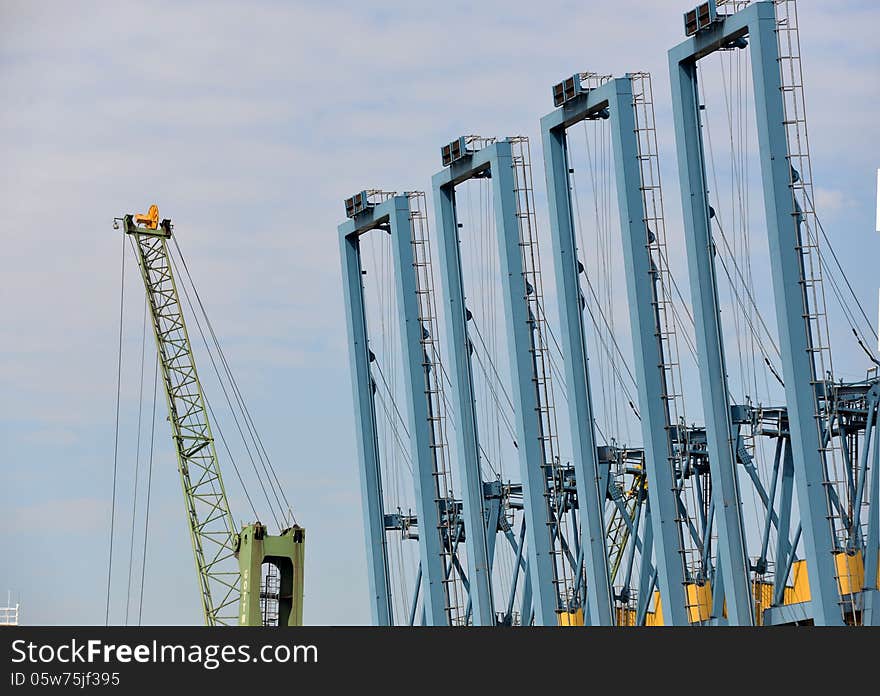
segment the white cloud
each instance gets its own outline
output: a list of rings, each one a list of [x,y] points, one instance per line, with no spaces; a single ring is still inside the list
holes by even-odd
[[[32,534],[37,530],[62,534],[68,536],[77,536],[91,534],[103,528],[106,524],[109,517],[109,506],[106,500],[98,498],[72,498],[66,499],[47,500],[24,506],[13,506],[8,512],[12,534]]]

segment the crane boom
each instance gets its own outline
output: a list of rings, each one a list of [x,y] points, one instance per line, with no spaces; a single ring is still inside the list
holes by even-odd
[[[208,625],[302,626],[305,529],[295,524],[273,536],[259,520],[245,526],[237,534],[229,506],[209,421],[207,405],[199,379],[173,272],[167,241],[172,235],[172,224],[168,218],[159,222],[158,206],[152,205],[146,215],[127,215],[122,218],[125,232],[133,238],[139,267],[146,292],[161,371],[198,577],[204,621]]]
[[[198,573],[203,613],[207,625],[221,625],[237,622],[240,574],[236,557],[237,536],[221,474],[204,399],[173,273],[167,245],[172,227],[167,219],[158,224],[158,210],[137,218],[140,226],[129,215],[124,217],[124,230],[133,237],[139,266],[146,291],[158,353],[190,531],[192,546]]]

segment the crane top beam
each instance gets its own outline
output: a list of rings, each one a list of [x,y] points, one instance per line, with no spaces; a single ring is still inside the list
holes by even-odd
[[[134,216],[130,214],[123,216],[124,232],[131,235],[141,235],[149,237],[158,237],[167,239],[171,238],[173,226],[170,219],[163,219],[160,224],[158,221],[158,209],[154,204],[150,210],[155,210],[155,218],[156,224],[153,224],[153,217],[152,212],[146,216],[138,214]]]

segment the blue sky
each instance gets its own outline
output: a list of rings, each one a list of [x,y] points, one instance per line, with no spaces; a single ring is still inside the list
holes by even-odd
[[[461,133],[531,136],[536,171],[539,225],[546,228],[538,119],[551,108],[550,85],[577,70],[653,72],[669,228],[680,218],[665,51],[682,38],[681,14],[691,3],[629,0],[465,2],[57,3],[0,1],[0,208],[3,212],[4,266],[0,280],[5,319],[0,325],[0,527],[0,587],[21,596],[24,623],[103,623],[113,447],[120,234],[111,228],[112,217],[156,204],[172,219],[206,305],[301,523],[309,529],[306,622],[324,624],[367,623],[369,614],[336,230],[344,197],[362,188],[425,189],[439,166],[439,147]],[[872,2],[802,2],[801,30],[818,209],[862,301],[876,314],[876,261],[880,243],[874,228],[875,173],[880,161],[877,117],[880,52],[875,38],[880,12]],[[198,593],[164,415],[158,422],[150,548],[144,603],[144,623],[199,623]],[[111,619],[121,623],[124,613],[142,291],[132,276],[128,283],[118,546]],[[848,344],[839,353],[862,372],[863,357]]]

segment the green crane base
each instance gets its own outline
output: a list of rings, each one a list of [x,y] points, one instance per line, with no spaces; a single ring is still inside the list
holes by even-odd
[[[243,626],[275,625],[280,626],[302,626],[304,548],[305,530],[295,525],[276,536],[267,534],[265,526],[259,523],[244,526],[238,537],[236,554],[239,560],[241,578],[239,624]],[[269,577],[277,577],[277,586],[272,582],[263,583],[263,564],[274,566]],[[277,605],[277,623],[274,609]]]

